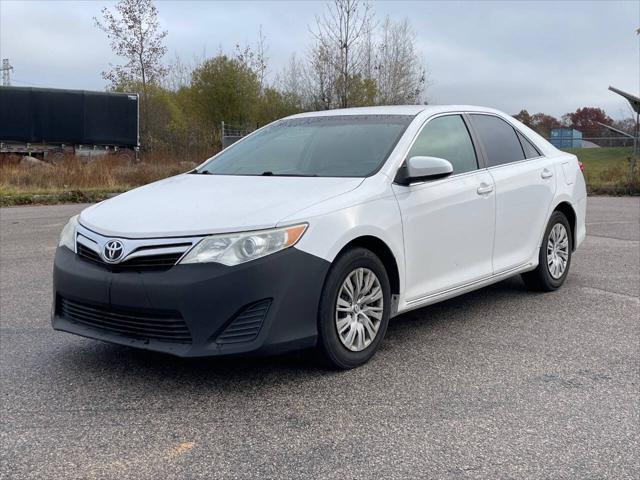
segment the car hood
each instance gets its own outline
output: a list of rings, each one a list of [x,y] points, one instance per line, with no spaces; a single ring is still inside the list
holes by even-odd
[[[175,236],[192,236],[275,227],[281,220],[305,208],[355,189],[364,180],[360,178],[282,177],[272,176],[239,176],[184,174],[140,187],[85,209],[79,217],[81,225],[102,235],[129,238],[145,238]]]

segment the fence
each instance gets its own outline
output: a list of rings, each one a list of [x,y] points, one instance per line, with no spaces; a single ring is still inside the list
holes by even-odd
[[[235,126],[228,124],[223,121],[221,124],[221,140],[222,148],[224,149],[231,145],[254,130],[253,128],[246,126]]]
[[[623,136],[591,137],[568,137],[555,137],[547,138],[552,144],[558,148],[564,149],[571,148],[588,148],[611,147],[634,147],[634,138]]]

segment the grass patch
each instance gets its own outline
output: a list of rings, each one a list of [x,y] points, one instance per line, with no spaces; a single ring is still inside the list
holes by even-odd
[[[584,165],[584,174],[589,193],[595,194],[634,195],[640,194],[640,157],[636,156],[635,161],[635,168],[632,164],[632,157],[633,153],[631,147],[604,147],[598,148],[565,149],[566,151],[577,156]]]
[[[20,193],[6,194],[0,190],[0,207],[27,205],[42,205],[66,203],[96,203],[126,190],[118,190],[114,191],[110,190],[91,189],[89,190],[84,190],[50,193],[51,192]]]
[[[55,166],[30,166],[18,165],[19,158],[11,159],[5,158],[0,164],[0,206],[102,201],[111,194],[123,192],[142,185],[187,171],[194,167],[195,163],[181,162],[168,155],[155,155],[140,163],[132,164],[116,157],[105,157],[87,163],[76,157],[70,157],[59,160]],[[616,195],[640,195],[640,165],[632,168],[630,160],[633,150],[629,147],[607,147],[587,149],[568,149],[567,151],[578,156],[585,166],[584,172],[589,193]],[[635,163],[640,164],[640,158]]]
[[[105,199],[112,193],[120,193],[142,185],[188,171],[195,166],[195,163],[176,161],[170,158],[158,158],[148,161],[133,164],[116,157],[104,157],[88,163],[75,157],[69,157],[58,161],[55,165],[43,165],[31,166],[19,165],[16,159],[4,160],[0,166],[0,206],[72,202],[93,202]]]
[[[593,174],[597,176],[608,169],[627,165],[627,160],[632,154],[632,147],[603,147],[601,148],[582,148],[566,149],[566,151],[575,155],[582,161],[585,167],[585,173]]]

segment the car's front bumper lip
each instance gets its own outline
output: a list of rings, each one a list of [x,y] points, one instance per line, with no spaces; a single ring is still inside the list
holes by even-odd
[[[232,267],[216,264],[177,265],[167,271],[113,272],[82,259],[65,247],[59,247],[56,253],[54,265],[54,306],[52,314],[52,328],[95,339],[183,356],[207,356],[253,352],[268,353],[304,348],[314,345],[317,337],[317,311],[323,283],[330,264],[325,260],[293,248],[250,262]],[[61,312],[60,298],[108,308],[147,311],[177,311],[189,328],[192,343],[166,341],[119,333],[75,321]],[[270,305],[259,332],[252,341],[238,343],[220,343],[215,341],[232,319],[247,306],[264,299],[270,299]]]

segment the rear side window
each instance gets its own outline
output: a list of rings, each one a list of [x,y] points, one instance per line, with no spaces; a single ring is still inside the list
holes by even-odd
[[[496,166],[512,162],[523,160],[525,158],[522,146],[513,127],[503,120],[495,116],[473,114],[472,117],[474,125],[481,139],[486,151],[488,167]]]
[[[532,143],[527,139],[519,132],[517,132],[518,139],[519,139],[522,147],[524,151],[525,156],[527,159],[532,158],[540,157],[540,153]]]
[[[452,165],[454,174],[467,172],[478,169],[475,151],[467,128],[460,115],[449,115],[436,118],[428,122],[420,133],[408,154],[407,158],[414,156],[429,156],[442,158],[448,160]]]

